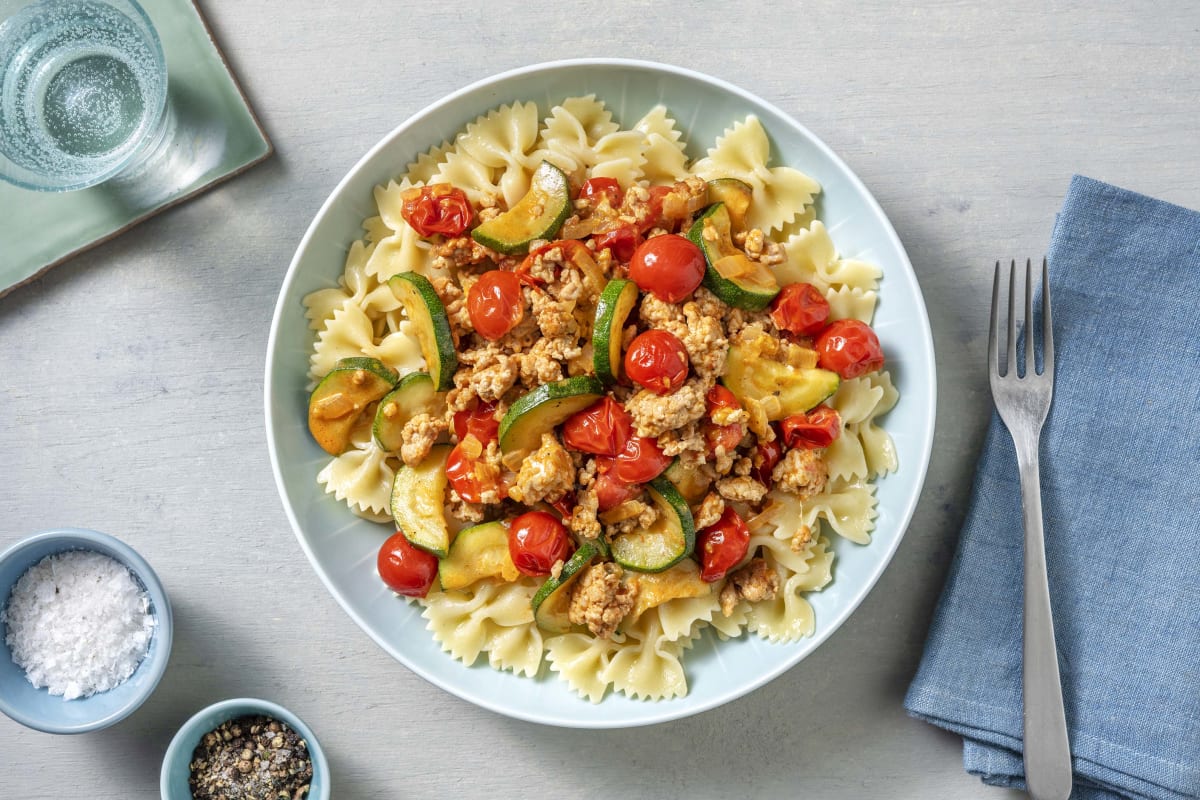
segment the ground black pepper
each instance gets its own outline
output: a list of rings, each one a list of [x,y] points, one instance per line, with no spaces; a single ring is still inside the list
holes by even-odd
[[[241,717],[224,723],[203,736],[192,757],[189,783],[194,800],[301,800],[308,796],[313,771],[306,741],[288,725],[267,716],[256,715]]]

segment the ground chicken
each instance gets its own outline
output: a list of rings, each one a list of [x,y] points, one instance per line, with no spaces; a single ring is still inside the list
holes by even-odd
[[[638,499],[632,499],[624,502],[600,515],[601,521],[605,523],[605,535],[610,541],[623,534],[646,530],[657,520],[659,512],[654,504]]]
[[[724,512],[725,503],[719,494],[709,492],[694,513],[694,523],[697,530],[703,529],[717,523]]]
[[[802,501],[822,492],[828,478],[827,466],[823,457],[824,450],[795,448],[788,451],[785,456],[776,466],[772,474],[774,485],[781,490],[797,495]]]
[[[495,254],[468,235],[446,239],[443,243],[433,246],[432,251],[434,258],[444,258],[456,271],[468,266],[475,265],[491,260]]]
[[[556,502],[575,486],[575,469],[569,454],[552,433],[543,433],[541,447],[522,462],[514,485],[509,488],[509,497],[526,505],[531,505],[543,500]]]
[[[803,552],[811,543],[813,539],[813,529],[808,525],[801,525],[789,542],[789,546],[792,552],[799,554]]]
[[[673,393],[663,396],[644,390],[637,392],[625,405],[633,419],[637,435],[647,437],[658,437],[668,431],[677,430],[703,417],[706,412],[705,396],[708,388],[702,380],[691,379]]]
[[[700,425],[696,422],[691,422],[676,430],[665,431],[657,440],[659,447],[665,455],[675,457],[686,451],[691,451],[700,455],[700,461],[705,460],[707,449],[707,443]]]
[[[401,458],[408,466],[415,466],[423,461],[440,435],[448,429],[448,425],[444,417],[438,417],[428,414],[417,414],[405,424],[401,432],[402,445],[400,451]]]
[[[722,612],[725,617],[731,616],[738,603],[743,600],[753,603],[775,598],[780,586],[779,575],[761,558],[754,558],[744,566],[729,574],[726,584],[720,592],[719,599]]]
[[[646,327],[665,331],[673,334],[682,341],[688,334],[688,324],[686,315],[680,305],[662,300],[652,293],[645,293],[642,297],[639,312],[639,318]]]
[[[579,579],[572,591],[568,612],[570,623],[586,625],[593,634],[600,638],[609,638],[634,605],[636,590],[622,580],[624,570],[616,563],[607,562],[591,566]]]
[[[768,491],[766,486],[749,476],[734,476],[719,479],[716,484],[717,492],[726,500],[732,502],[743,502],[752,505],[756,505],[762,501]]]
[[[690,363],[698,376],[713,382],[719,377],[724,369],[729,343],[725,335],[725,329],[720,317],[703,313],[696,302],[688,302],[682,307],[686,320],[685,331],[681,339],[687,352]]]
[[[602,529],[597,515],[598,511],[598,499],[596,493],[593,489],[586,489],[578,492],[576,496],[576,503],[570,516],[564,519],[566,526],[575,534],[585,540],[595,540],[601,535]]]
[[[461,390],[465,397],[456,396],[456,403],[468,403],[476,397],[486,402],[493,402],[498,400],[514,386],[520,374],[520,362],[517,357],[504,352],[500,346],[495,343],[487,343],[480,347],[463,351],[458,356],[461,365],[454,375],[456,387]]]
[[[462,500],[453,488],[448,488],[447,493],[449,500],[448,506],[452,517],[469,524],[476,524],[481,522],[485,519],[486,513],[483,505]]]

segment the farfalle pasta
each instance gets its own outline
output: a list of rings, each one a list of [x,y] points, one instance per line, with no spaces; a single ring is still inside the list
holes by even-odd
[[[304,300],[314,337],[310,361],[309,431],[331,457],[317,480],[355,515],[382,522],[377,562],[382,581],[418,603],[430,633],[450,657],[469,665],[485,656],[491,666],[533,679],[559,678],[581,697],[599,703],[610,691],[645,700],[668,700],[688,692],[687,652],[698,638],[755,635],[779,645],[809,637],[820,623],[806,597],[833,581],[835,536],[867,546],[877,513],[874,482],[899,467],[894,443],[878,420],[898,401],[871,323],[883,274],[875,264],[842,256],[812,207],[820,185],[794,166],[773,161],[766,130],[755,116],[733,121],[697,161],[689,158],[687,137],[666,106],[655,106],[623,127],[601,99],[589,94],[546,107],[528,101],[502,105],[468,123],[453,140],[433,146],[373,193],[377,214],[363,221],[364,237],[349,246],[338,282]]]

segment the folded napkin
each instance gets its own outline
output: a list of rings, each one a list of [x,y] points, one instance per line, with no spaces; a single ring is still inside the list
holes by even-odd
[[[1056,349],[1054,403],[1042,435],[1041,468],[1048,571],[1075,776],[1074,798],[1200,798],[1200,368],[1200,214],[1076,175],[1055,226],[1049,253]],[[993,414],[974,480],[972,496],[953,565],[932,624],[921,664],[904,703],[911,714],[964,736],[964,767],[990,784],[1022,787],[1022,516],[1014,446],[1000,418]]]

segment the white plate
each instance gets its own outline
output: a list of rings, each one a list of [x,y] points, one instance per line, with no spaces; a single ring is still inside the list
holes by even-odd
[[[297,538],[321,579],[352,619],[396,659],[431,682],[475,704],[520,719],[568,727],[611,728],[650,724],[695,714],[734,699],[773,679],[817,648],[858,606],[893,556],[912,514],[926,474],[934,427],[935,369],[931,335],[922,295],[904,249],[879,205],[848,167],[817,138],[774,106],[728,83],[680,68],[629,60],[575,60],[537,65],[498,75],[461,90],[421,111],[389,134],[360,160],[326,200],[297,249],[279,296],[269,340],[265,392],[267,438],[278,487]],[[877,263],[885,270],[875,326],[901,399],[881,423],[893,437],[900,459],[900,471],[878,482],[879,516],[871,545],[858,547],[835,536],[834,580],[824,591],[808,595],[816,614],[816,635],[794,644],[771,644],[752,634],[721,643],[708,630],[683,657],[690,690],[685,698],[658,702],[636,701],[611,693],[598,705],[579,698],[545,666],[537,680],[492,670],[484,657],[468,668],[444,653],[426,629],[418,607],[396,599],[378,580],[373,563],[387,528],[358,519],[317,484],[316,475],[328,459],[307,433],[306,369],[313,340],[301,300],[309,292],[336,284],[349,245],[362,236],[361,221],[377,213],[371,188],[399,175],[417,155],[453,136],[477,116],[498,105],[519,100],[539,102],[543,115],[564,97],[595,93],[626,127],[661,102],[680,123],[695,158],[728,126],[754,112],[772,138],[774,162],[794,166],[821,182],[820,215],[843,254]]]

